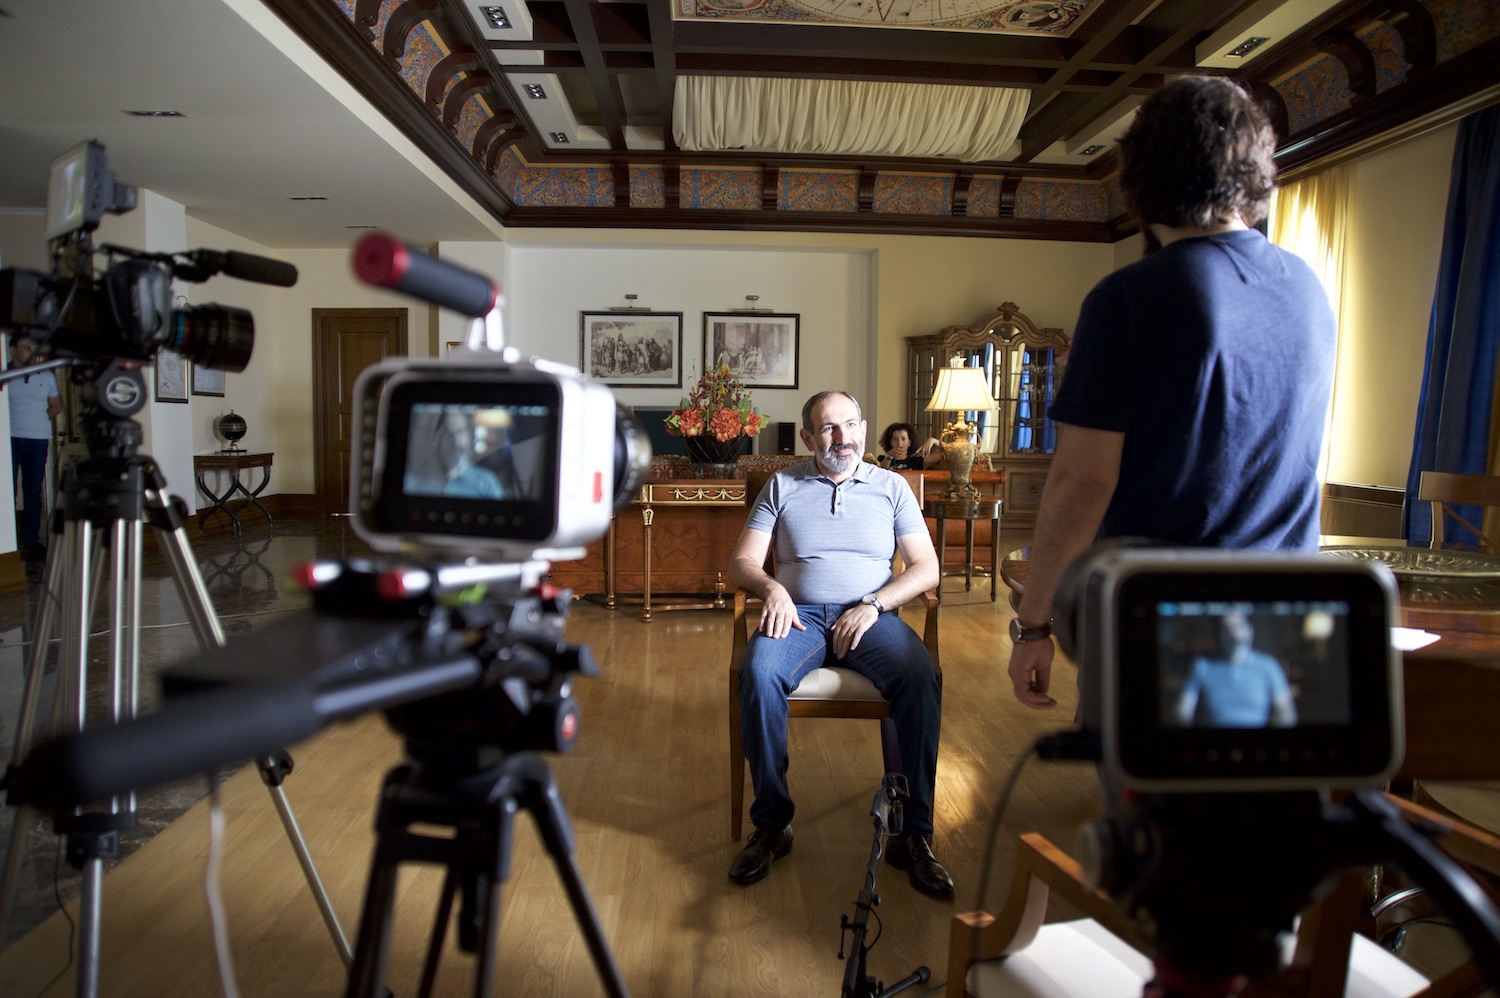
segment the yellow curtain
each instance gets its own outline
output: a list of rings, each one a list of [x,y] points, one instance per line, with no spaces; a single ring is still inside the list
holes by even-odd
[[[1345,299],[1345,266],[1350,177],[1347,167],[1338,166],[1286,185],[1276,192],[1271,209],[1269,230],[1271,241],[1304,259],[1319,277],[1329,298],[1337,323],[1340,353],[1346,326],[1342,304]],[[1336,363],[1333,393],[1318,474],[1320,481],[1326,481],[1329,455],[1334,443],[1333,415],[1337,408],[1339,381]]]

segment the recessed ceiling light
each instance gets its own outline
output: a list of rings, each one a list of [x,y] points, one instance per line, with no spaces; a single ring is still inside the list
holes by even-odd
[[[1080,155],[1087,156],[1092,156],[1106,147],[1101,144],[1092,144],[1080,150]]]
[[[1266,37],[1253,36],[1248,38],[1240,44],[1225,54],[1232,58],[1242,58],[1261,46],[1270,39]]]
[[[498,6],[482,6],[478,9],[492,29],[507,29],[512,26],[504,9]]]
[[[559,131],[554,131],[549,133],[552,142],[559,144],[567,144],[569,141],[567,134]]]
[[[129,116],[143,118],[183,118],[186,116],[182,112],[171,110],[127,110],[123,111]]]
[[[523,89],[526,95],[529,99],[540,100],[546,100],[547,96],[541,84],[529,83],[523,85]]]

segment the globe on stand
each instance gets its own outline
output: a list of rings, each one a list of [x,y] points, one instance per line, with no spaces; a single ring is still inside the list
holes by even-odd
[[[217,423],[217,431],[223,439],[228,442],[228,446],[224,449],[224,453],[238,453],[244,450],[238,446],[238,441],[245,436],[248,428],[245,419],[232,411],[220,417]]]

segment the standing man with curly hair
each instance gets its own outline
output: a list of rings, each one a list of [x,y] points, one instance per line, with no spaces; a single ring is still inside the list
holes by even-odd
[[[1045,488],[1031,550],[1028,583],[1013,624],[1009,673],[1017,699],[1033,708],[1049,709],[1053,644],[1049,639],[1055,588],[1065,568],[1097,539],[1137,536],[1173,545],[1262,550],[1316,550],[1319,535],[1320,487],[1316,475],[1330,400],[1337,328],[1325,292],[1310,267],[1251,228],[1266,216],[1275,178],[1275,137],[1267,118],[1247,92],[1225,79],[1185,78],[1167,85],[1146,100],[1121,143],[1121,187],[1146,236],[1146,257],[1102,279],[1083,303],[1064,379],[1051,414],[1060,424],[1057,450]]]

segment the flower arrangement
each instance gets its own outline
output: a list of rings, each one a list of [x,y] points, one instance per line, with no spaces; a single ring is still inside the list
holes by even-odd
[[[761,415],[752,408],[750,394],[733,374],[727,362],[721,360],[719,364],[703,374],[687,396],[665,421],[667,432],[675,436],[695,437],[707,434],[722,442],[727,442],[739,436],[754,437],[764,426]]]

